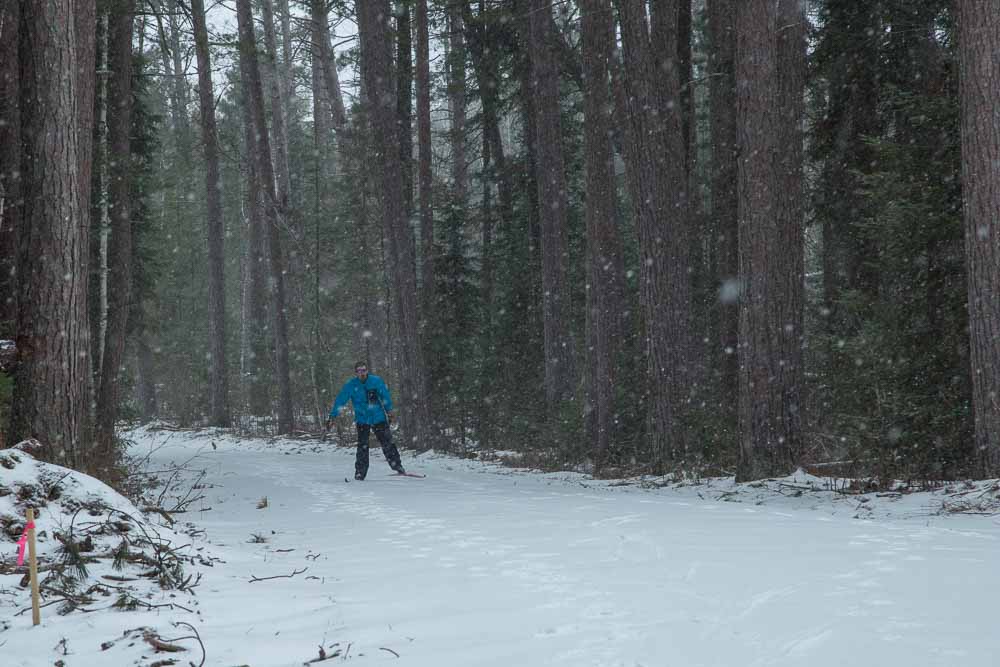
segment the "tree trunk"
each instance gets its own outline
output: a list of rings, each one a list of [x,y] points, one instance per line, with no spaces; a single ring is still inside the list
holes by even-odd
[[[93,156],[92,167],[95,181],[89,186],[97,200],[91,210],[91,242],[90,264],[93,269],[90,273],[89,304],[91,359],[95,388],[99,388],[102,369],[108,310],[107,296],[108,276],[108,243],[111,229],[109,191],[108,100],[109,74],[109,11],[104,7],[97,22],[96,49],[96,62],[100,74],[95,86],[95,126],[92,131],[93,143]]]
[[[278,9],[280,17],[282,55],[279,80],[282,86],[282,98],[286,128],[293,121],[295,90],[292,69],[292,44],[290,7],[289,0],[278,0]]]
[[[801,137],[805,20],[796,0],[749,0],[738,5],[737,98],[739,152],[739,250],[742,293],[740,303],[740,447],[736,480],[745,481],[790,473],[801,447],[803,283],[802,158]]]
[[[1000,306],[998,300],[1000,293],[1000,98],[1000,64],[996,57],[1000,49],[1000,20],[994,7],[984,3],[958,2],[958,14],[962,109],[962,168],[970,341],[976,450],[981,459],[981,472],[984,477],[1000,476]]]
[[[717,405],[728,414],[735,416],[738,403],[739,367],[737,351],[739,324],[738,311],[739,285],[737,171],[736,78],[735,71],[736,33],[734,0],[708,0],[710,125],[711,129],[711,229],[715,255],[713,271],[718,339],[714,346],[714,366],[720,370],[720,393]]]
[[[16,315],[16,278],[15,274],[17,239],[15,234],[21,209],[20,142],[20,129],[19,84],[20,68],[18,31],[20,20],[20,2],[5,2],[0,8],[0,338],[13,338]],[[0,434],[6,428],[7,424],[0,424]]]
[[[211,363],[210,384],[210,417],[212,426],[228,427],[231,422],[228,399],[228,371],[226,359],[226,323],[224,265],[224,231],[219,156],[219,144],[215,113],[215,102],[204,4],[204,0],[191,0],[195,44],[198,69],[200,111],[203,143],[206,165],[206,189],[208,260],[208,283],[209,345]]]
[[[278,433],[289,433],[293,428],[293,419],[290,378],[288,336],[282,247],[279,232],[281,210],[275,192],[275,183],[267,125],[265,120],[263,94],[250,0],[237,0],[237,10],[240,50],[240,61],[244,76],[245,98],[253,123],[256,145],[253,157],[260,188],[263,194],[270,274],[271,310],[273,333],[276,377],[278,393]]]
[[[586,341],[587,357],[585,423],[596,466],[600,468],[608,459],[615,435],[615,405],[616,365],[623,335],[619,316],[624,302],[624,271],[621,242],[615,220],[616,191],[611,134],[611,101],[609,91],[609,65],[614,37],[614,23],[609,0],[584,0],[581,4],[581,44],[583,53],[584,133],[584,156],[586,172],[585,201],[587,236],[587,288]]]
[[[452,163],[452,205],[460,220],[464,220],[468,196],[468,164],[465,147],[466,135],[466,51],[464,37],[464,26],[461,7],[454,3],[449,9],[448,16],[449,34],[448,65],[448,93],[451,119],[450,136]]]
[[[311,38],[313,43],[312,60],[312,76],[315,177],[314,211],[313,302],[313,318],[310,337],[313,390],[317,424],[322,423],[330,402],[324,398],[330,379],[326,367],[323,343],[324,333],[322,327],[320,282],[323,271],[320,221],[325,214],[332,209],[327,177],[332,170],[329,132],[330,122],[330,104],[325,82],[324,65],[320,51],[317,47],[329,34],[322,30],[327,21],[326,0],[314,0],[311,4]]]
[[[75,30],[69,22],[79,18],[73,0],[55,0],[29,7],[22,3],[19,53],[33,55],[21,61],[20,108],[33,111],[22,116],[22,181],[24,204],[18,236],[18,310],[16,331],[17,365],[15,372],[10,443],[34,436],[44,445],[43,458],[70,466],[83,465],[88,454],[86,442],[90,395],[87,301],[88,224],[81,193],[79,104],[80,74]]]
[[[268,351],[268,340],[271,326],[268,322],[266,288],[267,254],[262,188],[255,164],[255,156],[258,149],[248,102],[244,101],[243,110],[244,142],[246,146],[245,165],[246,190],[245,194],[246,244],[243,269],[243,294],[241,312],[241,353],[240,378],[246,378],[249,384],[246,392],[249,411],[252,416],[265,416],[271,414],[269,384],[266,372],[271,366],[271,357]]]
[[[680,462],[688,451],[691,436],[688,402],[692,389],[690,385],[693,348],[690,341],[691,316],[688,196],[677,62],[677,0],[660,3],[654,15],[659,41],[652,45],[641,0],[615,0],[621,20],[624,63],[623,93],[626,110],[625,152],[627,176],[638,229],[640,249],[640,299],[645,317],[645,349],[649,385],[648,430],[653,468],[662,472],[671,461]]]
[[[397,106],[400,161],[403,173],[403,184],[404,204],[408,225],[414,209],[413,184],[413,138],[412,127],[413,105],[413,63],[410,0],[401,0],[396,6],[397,73],[396,79],[397,87]]]
[[[282,70],[278,67],[277,44],[272,0],[261,0],[266,56],[265,66],[270,98],[270,116],[272,124],[271,131],[273,138],[273,160],[276,183],[277,202],[281,218],[287,220],[290,208],[290,180],[288,160],[288,143],[285,112],[285,88],[288,82],[282,81]]]
[[[356,3],[361,49],[362,82],[367,94],[375,160],[379,167],[377,178],[382,198],[385,235],[388,242],[388,270],[391,275],[399,336],[403,345],[401,408],[407,444],[422,450],[432,446],[432,422],[427,388],[428,384],[418,326],[415,260],[405,213],[403,172],[399,157],[396,124],[396,112],[389,2],[385,0],[366,0]]]
[[[108,84],[108,117],[109,173],[108,194],[111,229],[108,247],[108,297],[107,325],[104,337],[104,349],[97,403],[95,437],[104,459],[97,464],[111,465],[119,454],[115,447],[115,424],[118,413],[121,370],[123,365],[132,280],[131,180],[132,166],[130,137],[132,128],[132,44],[134,17],[134,0],[117,0],[108,11],[108,62],[110,69]]]
[[[311,7],[313,26],[313,59],[318,58],[321,65],[328,97],[333,128],[339,132],[346,126],[347,117],[340,86],[337,67],[330,43],[330,37],[327,6],[325,0],[312,0]]]
[[[576,382],[574,351],[569,331],[568,312],[568,293],[565,282],[566,266],[569,260],[566,240],[568,197],[565,163],[563,153],[558,70],[556,57],[551,48],[552,36],[551,3],[544,0],[531,0],[528,21],[528,42],[532,73],[532,89],[535,109],[533,121],[536,134],[537,182],[541,230],[543,311],[545,374],[544,380],[547,414],[554,415],[563,401],[572,395]]]
[[[418,195],[422,264],[421,282],[422,286],[421,303],[423,307],[422,313],[426,319],[433,313],[435,299],[434,219],[432,205],[433,176],[432,171],[430,100],[429,45],[428,15],[427,0],[416,0],[415,16],[416,28],[416,101],[418,155]]]

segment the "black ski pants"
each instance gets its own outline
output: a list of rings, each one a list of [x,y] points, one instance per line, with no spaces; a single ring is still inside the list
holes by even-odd
[[[367,474],[369,466],[369,441],[370,431],[374,431],[386,460],[392,469],[398,471],[401,467],[400,456],[396,447],[392,442],[391,435],[387,424],[384,422],[373,425],[356,423],[358,439],[356,458],[356,475],[363,479]]]

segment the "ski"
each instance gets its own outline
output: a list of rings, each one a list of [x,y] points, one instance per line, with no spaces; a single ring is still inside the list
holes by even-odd
[[[388,476],[393,476],[397,477],[402,476],[415,478],[422,479],[426,478],[426,474],[421,474],[406,472],[402,473],[392,473]]]

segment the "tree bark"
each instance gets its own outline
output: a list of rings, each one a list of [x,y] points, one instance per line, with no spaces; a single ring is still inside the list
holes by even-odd
[[[382,210],[388,254],[388,267],[394,292],[393,299],[402,348],[402,387],[400,403],[407,444],[420,449],[431,447],[433,426],[427,390],[428,384],[418,326],[416,272],[412,243],[405,214],[403,170],[399,158],[391,32],[389,23],[391,16],[388,0],[364,0],[356,3],[361,49],[361,71],[368,102],[375,160],[379,168],[377,177],[382,199]]]
[[[717,405],[734,416],[738,404],[739,368],[737,351],[739,324],[738,312],[739,284],[737,170],[736,82],[735,65],[736,45],[735,0],[709,0],[708,5],[711,153],[711,220],[710,225],[715,256],[713,271],[718,338],[715,344],[715,367],[720,369],[720,394]]]
[[[293,417],[290,379],[288,335],[284,273],[284,261],[279,231],[281,211],[275,190],[274,172],[272,167],[270,144],[264,111],[263,90],[257,56],[257,46],[250,0],[236,0],[240,48],[240,61],[244,76],[245,97],[253,123],[256,145],[253,157],[257,169],[256,173],[264,196],[264,213],[267,230],[268,255],[270,272],[271,316],[273,327],[275,366],[278,394],[278,433],[289,433],[293,428]]]
[[[34,436],[44,445],[43,458],[70,466],[83,465],[89,452],[85,439],[90,408],[89,347],[87,304],[87,259],[89,235],[81,191],[80,164],[80,77],[76,33],[72,22],[79,17],[74,0],[56,0],[39,4],[22,2],[19,53],[23,56],[21,66],[20,108],[33,111],[22,116],[22,157],[21,168],[24,204],[18,235],[18,310],[16,331],[17,361],[12,408],[11,443]]]
[[[576,382],[574,351],[569,331],[567,293],[565,282],[566,265],[569,261],[566,241],[568,197],[563,145],[557,60],[551,48],[552,34],[551,3],[546,0],[531,0],[528,21],[528,42],[532,73],[532,90],[534,101],[534,124],[536,135],[537,183],[541,231],[543,311],[545,374],[544,380],[547,414],[555,414],[561,402],[572,395]]]
[[[582,0],[581,5],[581,42],[583,55],[584,133],[584,156],[586,172],[585,201],[587,240],[587,289],[586,340],[587,358],[585,418],[587,442],[591,444],[595,464],[599,470],[608,460],[615,438],[615,388],[618,375],[616,365],[621,348],[622,332],[620,314],[624,300],[624,271],[621,242],[615,220],[616,191],[611,134],[611,100],[609,92],[610,59],[614,42],[614,23],[609,0]]]
[[[414,211],[413,144],[412,120],[413,114],[413,63],[410,0],[400,0],[396,8],[397,74],[397,104],[400,162],[402,167],[404,204],[408,222]]]
[[[272,366],[267,344],[271,327],[267,315],[266,275],[267,271],[267,251],[262,188],[255,164],[255,156],[258,150],[249,103],[244,100],[243,109],[244,141],[246,152],[244,164],[246,185],[244,202],[246,226],[246,242],[243,267],[243,275],[241,319],[241,353],[240,378],[246,378],[249,385],[246,390],[249,411],[252,416],[265,416],[271,413],[269,383],[265,372]]]
[[[451,116],[450,138],[452,162],[452,204],[459,219],[464,219],[468,196],[468,164],[465,147],[466,135],[466,54],[462,8],[457,4],[452,4],[448,11],[449,39],[448,62],[448,93]]]
[[[333,154],[330,150],[330,107],[329,92],[326,88],[324,69],[325,65],[318,44],[328,39],[328,30],[323,32],[323,26],[327,25],[326,0],[313,0],[311,4],[312,36],[313,46],[312,55],[313,135],[315,166],[314,223],[313,290],[313,317],[310,340],[312,359],[312,380],[317,424],[322,423],[330,403],[325,397],[330,378],[325,361],[321,312],[321,295],[320,282],[323,271],[320,222],[325,213],[332,209],[327,174],[334,171],[332,163]]]
[[[0,8],[0,338],[13,338],[16,315],[16,276],[15,272],[17,241],[15,233],[21,209],[20,140],[20,126],[19,87],[20,67],[18,31],[20,20],[20,2],[5,2]],[[0,424],[0,432],[6,428],[6,424]]]
[[[270,115],[272,123],[271,132],[273,136],[273,161],[276,183],[276,192],[279,214],[283,220],[288,220],[290,208],[290,180],[288,160],[288,140],[285,113],[285,88],[288,82],[282,80],[284,71],[278,66],[277,43],[272,0],[261,0],[266,59],[265,66],[270,98]]]
[[[208,247],[208,284],[209,346],[211,363],[210,384],[210,424],[227,428],[231,422],[228,398],[228,370],[226,356],[226,320],[224,266],[224,230],[219,158],[219,144],[215,113],[215,99],[211,71],[211,64],[204,4],[204,0],[191,0],[195,44],[198,69],[200,111],[202,131],[202,141],[206,164],[206,228]]]
[[[688,194],[680,99],[680,83],[677,62],[677,0],[659,3],[653,16],[659,41],[652,43],[642,0],[616,0],[621,22],[624,62],[623,92],[627,115],[624,139],[627,179],[637,222],[640,248],[640,299],[645,317],[645,350],[649,385],[648,430],[653,468],[663,472],[669,463],[681,461],[690,447],[689,398],[691,394],[691,308]]]
[[[996,59],[1000,48],[1000,17],[991,5],[969,1],[958,1],[959,48],[962,108],[962,170],[971,362],[976,451],[981,459],[981,472],[985,478],[1000,475],[1000,304],[1000,163],[1000,62]]]
[[[313,58],[318,58],[321,65],[329,103],[333,128],[339,132],[344,129],[347,123],[347,115],[341,91],[335,57],[330,44],[330,36],[327,6],[325,0],[312,0],[311,7],[313,26]]]
[[[124,356],[132,280],[131,187],[132,162],[131,155],[132,105],[132,44],[134,17],[134,0],[117,0],[108,13],[108,60],[110,75],[108,83],[109,209],[111,227],[108,248],[108,310],[97,404],[95,437],[103,458],[100,464],[109,465],[117,459],[114,428],[118,413],[121,374]]]
[[[433,175],[432,170],[430,102],[429,39],[427,0],[416,0],[415,14],[416,44],[416,99],[418,162],[418,201],[422,260],[421,291],[424,318],[429,317],[434,308],[435,296],[434,218],[432,204]]]
[[[738,5],[737,98],[739,152],[739,250],[742,293],[740,304],[740,448],[736,480],[743,481],[789,474],[801,449],[803,285],[802,154],[800,126],[802,121],[805,41],[805,18],[796,0],[749,0]]]

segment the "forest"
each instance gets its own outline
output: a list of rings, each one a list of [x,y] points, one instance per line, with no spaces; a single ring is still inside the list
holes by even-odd
[[[127,450],[122,425],[160,420],[182,426],[225,427],[243,435],[320,434],[337,390],[361,359],[393,389],[402,447],[472,456],[482,450],[510,450],[539,468],[572,467],[609,478],[638,474],[735,475],[739,482],[785,475],[799,468],[883,482],[1000,477],[1000,60],[1000,12],[978,0],[205,0],[4,0],[0,13],[0,448],[36,437],[47,460],[112,479]]]

